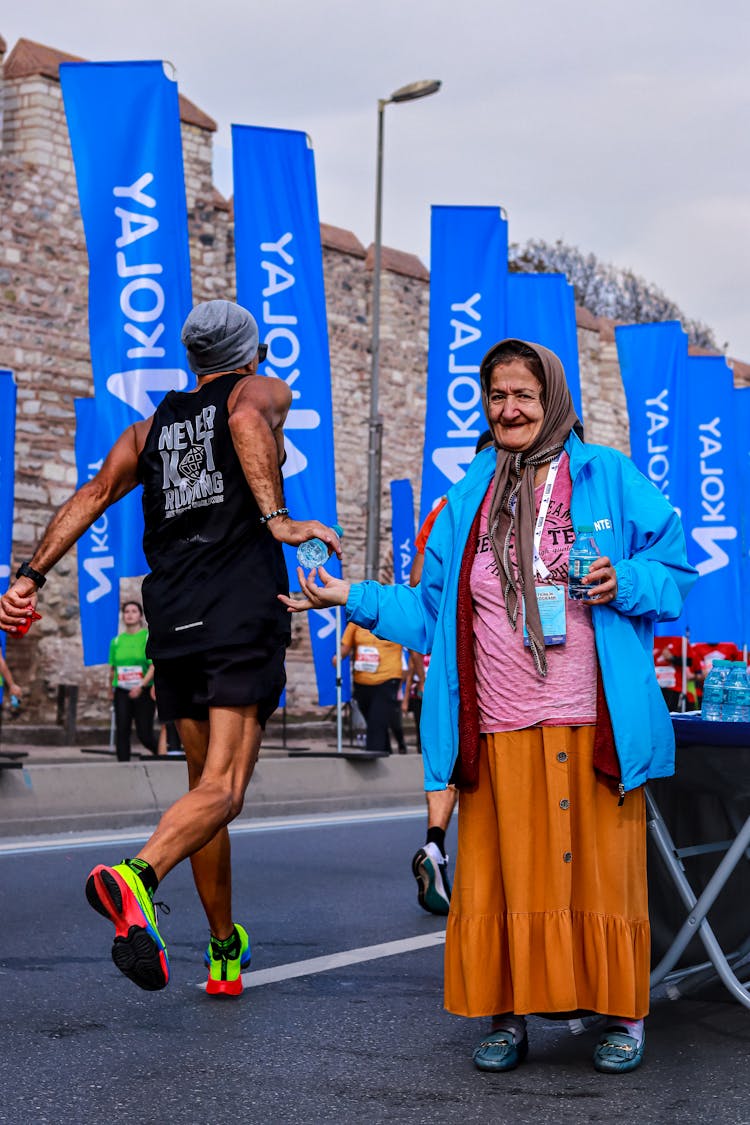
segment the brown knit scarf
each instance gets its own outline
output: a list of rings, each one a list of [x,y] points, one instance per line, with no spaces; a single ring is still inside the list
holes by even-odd
[[[537,468],[552,461],[561,450],[572,428],[579,423],[560,360],[553,352],[535,343],[527,344],[539,357],[544,373],[544,416],[541,430],[530,448],[518,454],[498,446],[496,467],[488,524],[491,545],[500,576],[508,619],[512,628],[516,630],[520,599],[525,596],[526,623],[531,651],[538,674],[544,678],[547,673],[547,659],[536,594],[533,560],[533,539],[536,516],[534,476]],[[482,393],[484,409],[489,421],[488,391],[493,367],[492,354],[500,345],[491,348],[482,362]],[[510,556],[510,547],[514,536],[518,573],[514,571]],[[500,343],[526,343],[506,340]]]

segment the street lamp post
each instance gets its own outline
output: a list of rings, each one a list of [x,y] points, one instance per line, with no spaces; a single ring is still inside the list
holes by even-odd
[[[438,92],[441,86],[440,80],[422,80],[400,88],[385,99],[378,99],[375,231],[373,285],[370,399],[368,446],[368,473],[365,578],[377,580],[379,568],[380,500],[382,456],[382,436],[383,422],[378,410],[379,387],[380,297],[382,241],[382,199],[384,112],[386,104],[415,100]]]

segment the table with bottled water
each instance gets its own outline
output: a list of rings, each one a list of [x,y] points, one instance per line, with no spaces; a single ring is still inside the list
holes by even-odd
[[[750,724],[734,712],[730,719],[707,720],[696,714],[672,715],[677,747],[675,777],[650,783],[645,789],[650,843],[649,870],[652,939],[658,961],[652,972],[652,986],[665,983],[670,995],[682,995],[718,977],[733,996],[750,1009],[750,762]],[[724,853],[717,867],[715,857]]]
[[[747,723],[750,719],[750,684],[745,663],[726,660],[714,660],[711,669],[704,682],[701,714],[703,719],[713,722],[734,723]]]

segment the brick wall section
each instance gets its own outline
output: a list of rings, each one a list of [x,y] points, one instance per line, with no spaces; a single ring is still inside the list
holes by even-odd
[[[5,218],[0,235],[0,316],[3,328],[0,344],[0,364],[15,370],[18,392],[14,536],[14,560],[29,556],[52,512],[76,486],[73,398],[91,393],[87,308],[87,265],[82,226],[72,181],[73,167],[58,84],[42,77],[7,80],[4,84],[3,142],[0,157],[0,206]],[[44,617],[36,637],[10,642],[8,653],[19,681],[30,686],[28,716],[49,718],[58,682],[79,682],[83,679],[77,596],[75,554],[60,563],[44,599]]]
[[[14,560],[28,556],[51,514],[75,486],[73,398],[92,394],[87,321],[87,261],[59,83],[49,59],[41,73],[6,79],[0,86],[4,107],[0,176],[0,208],[5,218],[0,236],[0,364],[16,371],[18,395]],[[339,521],[345,529],[345,573],[354,580],[363,577],[367,476],[372,278],[370,255],[352,233],[322,224],[321,230],[330,347]],[[389,481],[409,477],[419,502],[426,383],[429,281],[425,267],[414,256],[384,248],[381,302],[380,411],[384,419],[381,509],[381,578],[392,579]],[[19,681],[30,686],[26,719],[52,722],[57,683],[79,683],[81,718],[101,720],[107,709],[104,670],[83,668],[79,626],[75,551],[57,566],[41,598],[44,618],[25,639],[10,640],[9,658]],[[215,191],[211,171],[213,121],[182,98],[182,130],[194,300],[235,296],[232,206]],[[627,416],[611,326],[580,310],[578,332],[587,438],[629,451]],[[295,617],[288,663],[288,706],[297,715],[315,706],[316,694],[306,619]],[[123,583],[123,596],[138,596],[137,581]],[[739,364],[738,382],[750,381],[750,370]]]

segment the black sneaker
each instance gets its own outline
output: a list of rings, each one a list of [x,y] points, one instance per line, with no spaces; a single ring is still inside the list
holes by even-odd
[[[451,888],[448,876],[448,858],[444,857],[436,844],[431,842],[418,850],[412,861],[412,870],[418,885],[418,897],[419,905],[428,912],[439,915],[447,915],[450,908]]]

